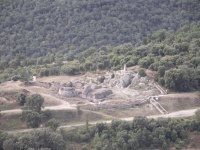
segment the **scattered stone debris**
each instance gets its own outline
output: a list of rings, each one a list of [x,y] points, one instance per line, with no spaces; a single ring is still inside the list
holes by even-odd
[[[82,107],[87,110],[91,110],[95,111],[105,109],[114,109],[112,108],[117,109],[121,109],[132,108],[140,106],[145,104],[149,102],[148,100],[140,100],[142,101],[137,101],[129,103],[123,104],[112,104],[108,105],[104,104],[92,106],[88,106]]]
[[[74,88],[70,87],[60,87],[59,90],[59,94],[66,97],[70,98],[71,97],[76,97],[77,95],[77,93]]]
[[[112,90],[104,88],[102,89],[100,89],[98,90],[93,93],[92,92],[92,97],[94,100],[95,103],[95,100],[99,99],[103,99],[107,97],[107,96],[112,94],[113,93]]]
[[[92,90],[91,85],[86,85],[83,90],[82,94],[82,98],[87,98],[89,92],[90,93]]]
[[[120,97],[124,98],[124,96],[128,99],[133,99],[133,97],[142,95],[147,94],[145,95],[151,96],[158,91],[150,78],[146,76],[147,77],[140,77],[138,73],[133,70],[127,70],[126,65],[123,70],[116,71],[112,72],[107,72],[104,76],[103,74],[104,79],[100,82],[98,81],[102,76],[102,74],[97,76],[96,78],[90,78],[92,77],[85,78],[75,81],[62,84],[58,82],[44,83],[46,82],[30,82],[25,85],[30,86],[30,85],[34,86],[38,86],[46,88],[51,90],[53,93],[58,94],[64,97],[69,98],[73,97],[82,98],[87,100],[91,102],[98,103],[103,101],[107,99],[109,95]],[[137,100],[145,100],[141,98]],[[136,99],[133,100],[136,101]],[[155,90],[156,92],[153,91]]]

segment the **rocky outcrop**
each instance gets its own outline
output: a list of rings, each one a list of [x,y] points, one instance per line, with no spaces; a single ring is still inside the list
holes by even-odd
[[[73,83],[71,81],[63,84],[62,85],[62,86],[67,87],[73,87]]]
[[[109,87],[114,87],[116,86],[120,88],[125,88],[129,86],[131,84],[133,76],[133,72],[123,71],[118,71],[116,72],[114,73],[116,74],[110,73],[106,74],[106,78],[104,82],[104,84],[111,86]]]
[[[54,92],[55,93],[57,93],[59,89],[61,86],[59,82],[52,82],[51,85],[50,90]]]
[[[77,89],[83,89],[85,84],[83,82],[77,81],[73,83],[72,82],[72,86]]]
[[[131,84],[132,80],[131,82],[132,78],[131,74],[124,74],[120,79],[120,84],[122,85],[119,85],[123,88],[129,87],[128,86]]]
[[[66,97],[70,98],[71,97],[76,97],[77,95],[77,93],[74,88],[70,87],[60,87],[59,90],[59,94]]]
[[[99,85],[91,85],[91,89],[93,90],[97,89],[101,89],[103,87]]]
[[[83,98],[87,98],[88,93],[92,91],[91,85],[85,85],[84,90],[83,88],[82,96]]]
[[[140,78],[139,74],[136,74],[133,79],[132,81],[132,85],[136,85],[139,84],[140,80]]]
[[[92,94],[93,97],[91,98],[96,99],[103,99],[107,97],[107,96],[112,94],[113,93],[112,90],[108,89],[100,89],[98,90],[93,93]]]

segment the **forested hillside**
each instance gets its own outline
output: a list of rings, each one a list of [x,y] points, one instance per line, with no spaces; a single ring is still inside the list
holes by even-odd
[[[59,75],[75,75],[86,71],[105,70],[117,70],[122,68],[125,63],[128,67],[138,65],[142,68],[146,69],[150,69],[158,72],[154,79],[162,85],[169,89],[177,91],[188,91],[200,89],[200,22],[193,22],[193,23],[185,25],[177,30],[176,32],[164,30],[159,30],[151,35],[143,38],[142,44],[133,46],[131,43],[127,43],[116,46],[103,46],[99,48],[90,48],[75,55],[60,55],[48,54],[47,56],[36,58],[27,58],[20,55],[16,55],[16,58],[10,61],[0,61],[0,70],[1,72],[0,79],[1,83],[14,77],[14,80],[18,78],[24,81],[30,80],[30,75],[46,76]]]
[[[43,150],[73,150],[75,149],[88,150],[92,149],[97,150],[124,150],[159,149],[163,150],[174,149],[178,149],[199,148],[199,138],[200,124],[199,111],[196,112],[196,118],[191,119],[176,119],[170,118],[148,119],[145,117],[136,116],[133,121],[129,122],[117,120],[113,120],[110,125],[103,123],[99,123],[94,126],[87,126],[80,129],[76,128],[71,130],[67,129],[60,129],[60,131],[55,131],[48,129],[33,130],[32,132],[28,133],[19,134],[13,135],[0,132],[0,150],[15,150],[19,149],[28,150],[32,149]],[[193,136],[196,135],[196,138]]]
[[[0,0],[0,50],[1,60],[6,61],[10,61],[17,57],[30,56],[34,58],[45,55],[49,53],[65,54],[67,56],[72,55],[78,52],[82,52],[90,47],[98,48],[104,45],[117,45],[130,42],[133,46],[137,43],[141,44],[141,41],[144,36],[160,29],[165,29],[174,31],[184,24],[194,21],[200,20],[200,5],[199,0],[119,0]]]

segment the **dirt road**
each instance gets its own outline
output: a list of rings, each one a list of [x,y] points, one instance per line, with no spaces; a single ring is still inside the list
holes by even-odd
[[[195,112],[199,109],[189,109],[191,110],[187,110],[179,111],[175,112],[164,115],[159,115],[147,116],[147,118],[155,118],[153,119],[162,118],[172,118],[187,117],[195,115]],[[46,128],[38,128],[36,129],[23,129],[19,130],[7,131],[7,133],[12,134],[14,134],[24,132],[29,132],[35,130],[41,130]],[[76,127],[85,126],[85,123],[76,123],[78,124],[66,125],[60,126],[59,129],[64,128],[69,128]],[[108,124],[112,122],[112,120],[98,120],[100,121],[89,122],[90,125],[94,125],[98,123],[108,123]],[[128,118],[119,118],[119,120],[130,121],[131,121],[135,118],[134,117],[130,117]]]
[[[2,85],[0,89],[5,89],[10,90],[15,89],[13,90],[19,89],[26,90],[32,94],[39,94],[44,97],[45,101],[45,107],[41,110],[48,110],[46,109],[53,110],[59,110],[72,109],[76,109],[76,105],[70,105],[70,103],[54,95],[47,91],[47,89],[44,89],[40,87],[28,86],[24,86],[23,87],[22,82],[16,82],[10,81],[3,85]],[[1,114],[17,114],[22,112],[22,110],[20,109],[13,109],[11,110],[7,110],[1,111]]]

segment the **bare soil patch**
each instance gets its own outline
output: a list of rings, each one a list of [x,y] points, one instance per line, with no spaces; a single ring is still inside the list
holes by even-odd
[[[8,93],[9,92],[17,91],[15,95],[11,97],[13,97],[12,101],[16,101],[17,96],[16,96],[17,94],[25,91],[29,93],[30,95],[33,94],[39,94],[45,98],[44,106],[54,106],[63,105],[69,108],[70,106],[70,105],[66,100],[61,97],[60,97],[56,94],[55,94],[51,91],[48,89],[42,87],[30,86],[26,86],[21,82],[16,82],[10,81],[0,85],[0,91],[1,89],[6,92]],[[4,98],[6,97],[4,93]],[[4,105],[1,106],[4,107]],[[11,94],[6,94],[9,95]]]

